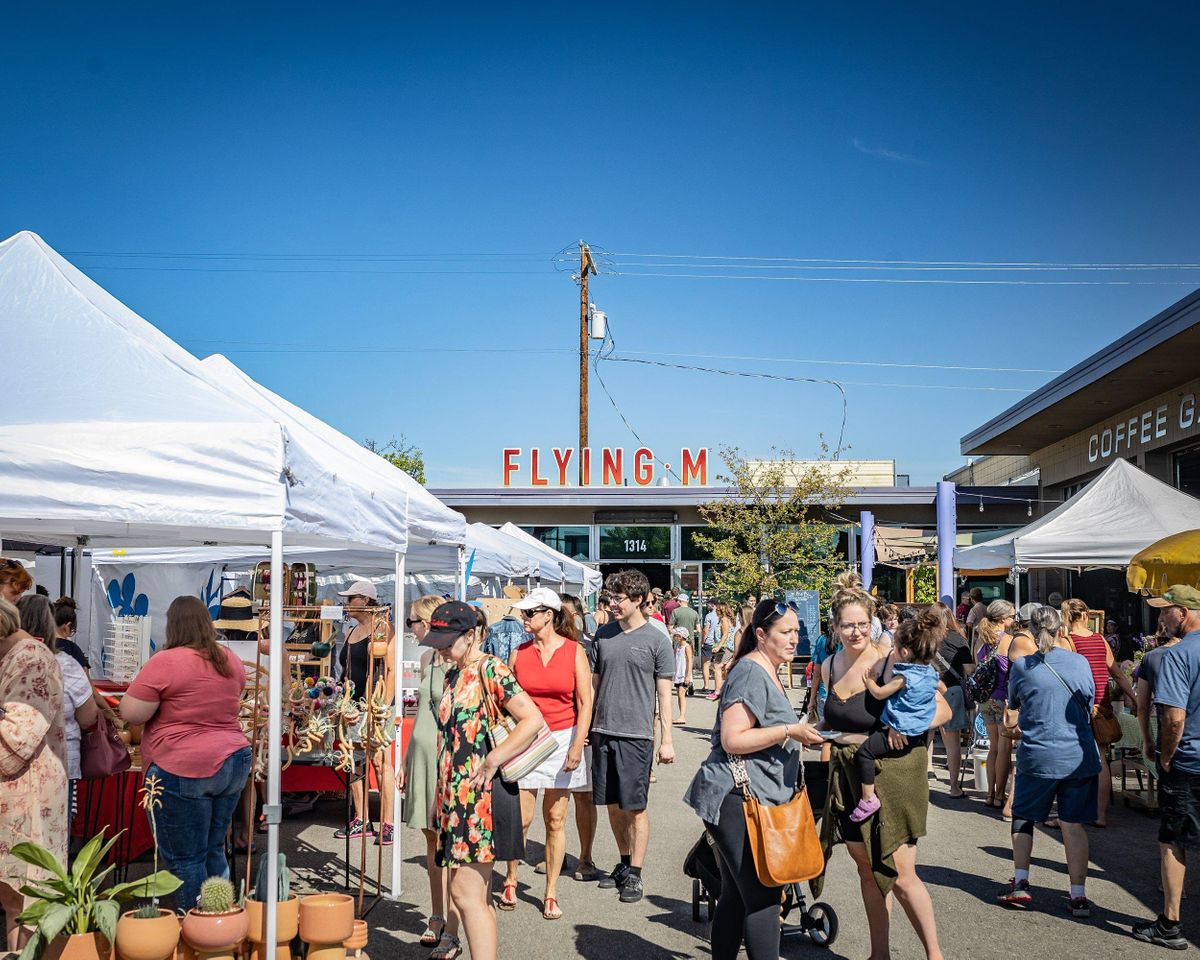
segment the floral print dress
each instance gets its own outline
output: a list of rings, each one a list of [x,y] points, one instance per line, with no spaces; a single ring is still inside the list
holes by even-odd
[[[67,786],[62,674],[54,655],[42,642],[32,638],[19,639],[0,663],[0,742],[0,880],[15,889],[40,878],[44,873],[11,855],[11,848],[24,840],[44,846],[64,864],[67,859]]]
[[[437,864],[442,867],[495,862],[492,784],[479,791],[470,786],[470,779],[491,749],[488,734],[491,724],[484,698],[490,696],[501,715],[509,699],[523,692],[508,666],[495,657],[485,655],[468,666],[451,668],[446,673],[445,686],[438,710],[438,721],[441,737],[434,816],[439,838]]]

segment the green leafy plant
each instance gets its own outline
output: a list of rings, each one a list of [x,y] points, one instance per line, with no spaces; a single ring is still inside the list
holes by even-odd
[[[255,884],[249,898],[256,901],[265,902],[268,898],[268,859],[264,856],[260,860],[257,870]],[[288,900],[290,895],[290,873],[287,866],[286,857],[283,853],[278,853],[278,878],[276,894],[276,902],[283,902]]]
[[[20,956],[20,960],[37,960],[47,944],[58,936],[100,932],[113,944],[122,903],[135,898],[155,898],[173,893],[182,882],[168,871],[158,871],[147,877],[101,889],[100,885],[114,867],[101,867],[105,858],[119,837],[119,833],[106,841],[103,834],[95,836],[84,845],[69,872],[50,851],[38,844],[23,842],[11,848],[13,856],[46,872],[48,877],[22,887],[20,892],[33,901],[16,919],[18,923],[31,926],[34,932]]]
[[[231,912],[236,909],[235,892],[232,882],[226,878],[216,877],[210,877],[201,884],[199,895],[196,907],[196,912],[202,914],[222,914]]]

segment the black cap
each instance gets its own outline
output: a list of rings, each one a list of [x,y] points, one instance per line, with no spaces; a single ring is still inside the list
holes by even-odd
[[[430,627],[420,645],[431,647],[438,650],[443,650],[451,646],[458,637],[474,629],[478,622],[476,610],[465,603],[456,600],[443,603],[434,610],[430,618]]]

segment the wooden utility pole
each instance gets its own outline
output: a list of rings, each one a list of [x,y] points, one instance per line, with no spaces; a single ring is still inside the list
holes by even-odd
[[[596,275],[596,268],[587,244],[579,241],[581,262],[579,279],[581,292],[580,307],[580,357],[579,444],[576,454],[579,467],[579,485],[584,486],[584,451],[588,446],[588,390],[589,308],[588,281],[589,272]]]

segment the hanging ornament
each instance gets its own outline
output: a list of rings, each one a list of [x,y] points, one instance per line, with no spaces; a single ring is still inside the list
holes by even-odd
[[[319,640],[312,643],[311,648],[311,653],[314,659],[323,659],[329,655],[331,651],[331,643]]]

